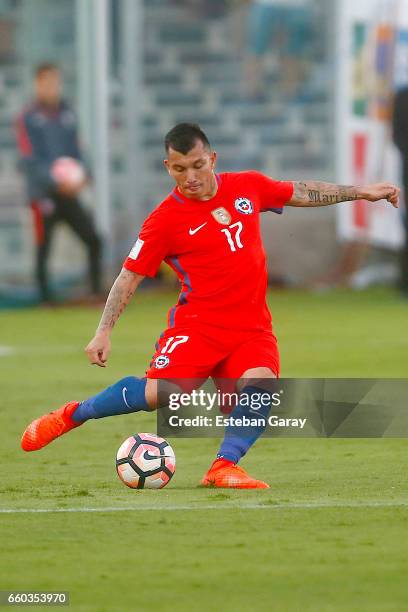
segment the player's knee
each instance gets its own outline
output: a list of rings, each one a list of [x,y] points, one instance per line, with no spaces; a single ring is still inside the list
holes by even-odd
[[[252,368],[247,370],[242,374],[237,383],[237,387],[239,391],[248,386],[259,386],[266,385],[267,387],[271,386],[273,379],[277,379],[277,375],[271,368],[267,367],[258,367],[256,368]]]
[[[240,379],[263,378],[277,378],[277,374],[269,367],[263,366],[261,367],[252,368],[247,370],[241,375]]]
[[[157,387],[157,380],[148,378],[147,377],[146,382],[145,395],[146,401],[150,409],[154,410],[158,408]]]
[[[152,379],[148,378],[147,380],[145,393],[146,397],[146,401],[151,410],[159,409],[168,406],[172,395],[176,394],[178,396],[183,393],[191,393],[190,389],[184,389],[173,381],[161,379]]]

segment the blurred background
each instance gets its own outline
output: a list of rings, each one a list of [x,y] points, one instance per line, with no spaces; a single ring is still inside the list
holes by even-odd
[[[16,119],[23,110],[32,107],[34,70],[39,64],[51,62],[61,69],[63,96],[77,115],[80,145],[93,176],[81,194],[82,204],[92,215],[103,246],[102,265],[105,287],[109,286],[131,246],[146,215],[173,187],[163,167],[163,136],[177,121],[199,122],[219,156],[219,171],[257,169],[280,179],[315,179],[352,184],[385,179],[401,183],[401,155],[393,143],[393,103],[395,92],[403,90],[408,81],[408,0],[202,0],[0,0],[0,306],[33,304],[40,300],[34,274],[36,241],[35,222],[16,133]],[[288,209],[282,217],[264,215],[263,229],[271,283],[320,289],[342,285],[359,288],[374,282],[397,284],[402,275],[400,262],[404,239],[403,214],[383,205],[368,207],[363,201],[347,205],[310,210]],[[77,236],[61,221],[53,238],[49,263],[53,288],[60,301],[86,295],[86,251]],[[172,283],[164,272],[158,282]]]

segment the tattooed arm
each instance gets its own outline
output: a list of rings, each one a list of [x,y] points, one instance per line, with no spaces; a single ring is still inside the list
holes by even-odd
[[[105,367],[111,347],[110,338],[111,331],[119,317],[126,307],[138,286],[144,277],[123,268],[113,284],[106,302],[102,316],[94,337],[85,349],[85,351],[91,364],[95,364],[101,367]]]
[[[342,202],[356,200],[364,199],[372,202],[384,199],[391,203],[394,207],[398,207],[400,189],[394,185],[389,183],[381,183],[362,186],[352,186],[340,185],[317,181],[312,181],[300,182],[298,181],[294,183],[294,192],[292,198],[287,205],[301,207],[314,207],[325,206]]]

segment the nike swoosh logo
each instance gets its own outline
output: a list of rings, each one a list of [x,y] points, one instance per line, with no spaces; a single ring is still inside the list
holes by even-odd
[[[189,233],[191,236],[195,234],[208,223],[206,222],[204,222],[204,223],[197,227],[198,228],[192,229],[190,226]]]
[[[122,391],[122,396],[125,404],[129,409],[133,409],[132,408],[128,403],[126,397],[127,387],[124,387]]]
[[[165,458],[170,457],[162,454],[158,455],[150,454],[150,452],[148,450],[144,452],[143,457],[143,458],[147,460],[151,460]]]
[[[257,410],[253,409],[249,409],[249,412],[255,415],[259,418],[265,419],[265,416]]]

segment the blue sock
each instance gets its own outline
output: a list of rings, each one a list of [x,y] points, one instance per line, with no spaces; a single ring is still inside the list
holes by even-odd
[[[261,435],[265,431],[267,423],[267,418],[271,408],[271,391],[264,388],[249,385],[242,389],[239,402],[229,416],[235,419],[258,419],[259,425],[230,425],[226,427],[224,439],[216,458],[222,458],[237,463],[242,458]],[[262,404],[267,404],[258,407],[260,396],[263,396],[262,400]],[[270,387],[267,383],[265,386]]]
[[[98,394],[80,403],[78,407],[73,413],[72,418],[75,421],[84,421],[90,419],[96,419],[116,415],[141,411],[149,411],[150,409],[146,401],[145,396],[146,379],[141,379],[131,376],[122,379]]]

